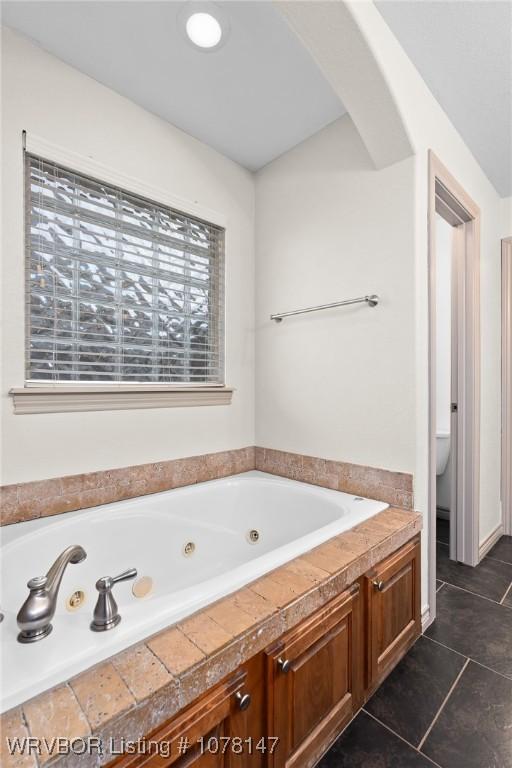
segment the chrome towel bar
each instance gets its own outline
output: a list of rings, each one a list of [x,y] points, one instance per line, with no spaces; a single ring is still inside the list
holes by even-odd
[[[328,309],[360,303],[365,303],[370,307],[374,307],[378,304],[379,298],[377,295],[374,294],[361,297],[325,304],[297,310],[281,313],[271,315],[269,319],[280,322],[286,317]]]

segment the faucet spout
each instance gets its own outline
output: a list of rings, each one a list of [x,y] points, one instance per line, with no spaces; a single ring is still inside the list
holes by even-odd
[[[56,599],[60,586],[61,581],[66,568],[69,563],[76,564],[82,562],[87,556],[85,550],[79,545],[72,545],[63,551],[58,557],[46,574],[46,589],[51,599]]]
[[[72,545],[64,550],[57,558],[45,576],[31,578],[27,584],[30,591],[17,616],[17,621],[20,632],[17,639],[21,643],[28,643],[35,642],[44,638],[52,631],[51,621],[55,613],[59,589],[65,569],[69,563],[75,564],[83,561],[87,556],[85,550],[79,545]]]

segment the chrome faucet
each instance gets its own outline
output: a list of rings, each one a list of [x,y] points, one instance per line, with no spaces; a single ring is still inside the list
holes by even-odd
[[[48,635],[52,630],[51,621],[55,613],[59,589],[63,575],[68,563],[76,564],[83,561],[87,556],[85,551],[80,545],[72,545],[62,552],[50,568],[45,576],[34,577],[28,581],[27,586],[30,591],[28,596],[19,611],[17,617],[17,621],[20,632],[17,639],[21,643],[29,643],[39,641]]]

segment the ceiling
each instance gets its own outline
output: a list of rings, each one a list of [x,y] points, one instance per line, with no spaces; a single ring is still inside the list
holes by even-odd
[[[508,0],[426,0],[407,2],[403,0],[377,0],[376,4],[381,14],[466,143],[501,196],[512,196],[512,2]]]
[[[312,59],[271,2],[240,0],[218,3],[230,22],[231,32],[225,46],[209,54],[197,50],[184,39],[177,18],[185,3],[142,0],[40,0],[24,2],[8,1],[2,4],[3,22],[33,39],[54,55],[211,146],[251,170],[255,171],[345,113],[343,106]],[[512,0],[376,0],[380,12],[501,196],[512,196]]]
[[[172,2],[72,0],[67,2],[39,0],[35,2],[2,2],[2,22],[28,36],[62,60],[211,146],[252,171],[258,169],[344,114],[345,109],[308,53],[270,2],[218,2],[229,19],[231,29],[226,44],[217,51],[203,52],[196,49],[185,39],[177,20],[184,3]]]

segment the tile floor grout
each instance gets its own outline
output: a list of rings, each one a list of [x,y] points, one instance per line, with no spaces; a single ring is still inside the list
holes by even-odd
[[[509,607],[503,605],[505,600],[507,597],[512,588],[512,582],[511,582],[504,595],[501,600],[499,604],[503,606],[504,607]]]
[[[432,730],[440,715],[447,703],[453,692],[457,686],[465,670],[470,662],[470,658],[468,656],[460,671],[448,692],[443,701],[439,709],[426,732],[420,742],[418,746],[418,751],[421,751],[421,749]]]
[[[476,596],[481,597],[497,604],[502,605],[512,587],[512,580],[507,588],[502,598],[498,601],[480,594],[456,585],[448,581],[443,580],[443,584],[448,584],[456,588],[462,589],[467,592]],[[489,553],[480,561],[479,565],[487,559],[507,565],[512,565],[512,563],[493,557]],[[436,543],[449,548],[449,543],[436,539]],[[440,586],[436,591],[436,594],[441,588]],[[503,606],[507,608],[509,606]]]
[[[488,558],[488,559],[508,565],[512,565],[512,563],[508,562],[509,561],[502,560],[499,558],[494,557],[489,554],[488,554],[479,562],[484,562],[482,561]]]
[[[502,605],[502,603],[475,592],[473,591],[452,583],[448,581],[442,582],[447,585],[473,595],[482,599],[484,599],[498,606]],[[509,585],[502,599],[505,599],[507,593],[512,585]],[[508,606],[501,606],[506,608]]]
[[[422,636],[434,643],[474,663],[486,670],[499,676],[507,680],[512,680],[512,678],[478,661],[472,657],[466,655],[461,653],[439,641],[425,634],[422,635]]]
[[[399,739],[416,752],[433,764],[437,768],[443,768],[428,756],[420,752],[418,748],[399,734],[363,707],[361,711],[363,711],[376,722]]]
[[[421,636],[432,642],[448,650],[449,650],[465,659],[470,659],[470,657],[463,654],[433,638],[425,634]]]
[[[478,564],[483,562],[488,559],[507,565],[512,565],[510,561],[505,560],[495,557],[488,553],[480,560]],[[436,543],[440,544],[443,546],[448,547],[450,546],[449,542],[441,541],[443,540],[436,539]]]
[[[443,697],[439,707],[437,696],[430,698],[430,706],[427,699],[427,709],[423,711],[422,715],[410,734],[406,731],[406,735],[410,735],[415,741],[418,737],[417,732],[423,733],[416,746],[394,729],[402,730],[401,721],[394,714],[391,718],[391,726],[369,711],[371,697],[351,720],[347,727],[357,719],[359,714],[364,712],[374,723],[369,732],[373,733],[376,727],[384,730],[375,731],[376,744],[370,747],[365,740],[365,729],[360,721],[355,733],[357,733],[356,744],[360,744],[364,747],[361,753],[357,753],[355,762],[349,760],[348,764],[364,768],[360,761],[365,755],[375,758],[379,754],[379,761],[385,761],[382,765],[392,765],[389,762],[394,754],[401,765],[405,759],[405,764],[416,763],[417,758],[425,766],[429,765],[433,768],[451,768],[450,747],[447,752],[445,727],[451,727],[455,724],[459,730],[465,731],[461,724],[457,720],[459,707],[465,713],[466,707],[464,701],[466,697],[466,691],[471,690],[472,681],[475,674],[477,680],[483,681],[490,691],[489,696],[494,701],[494,690],[500,691],[503,685],[493,675],[508,681],[508,686],[512,680],[512,674],[508,676],[455,649],[423,632],[421,636],[425,638],[435,645],[449,651],[457,656],[461,661],[436,653],[433,647],[429,650],[427,646],[422,647],[419,659],[439,658],[442,662],[443,671],[440,675],[440,683],[439,698]],[[475,602],[469,601],[476,613],[485,608],[483,604],[478,605],[478,598],[510,611],[512,606],[503,604],[506,599],[512,597],[512,582],[508,583],[501,599],[494,599],[462,586],[451,583],[450,579],[437,577],[436,593],[447,587],[467,594],[477,598]],[[477,583],[475,587],[484,589],[492,585],[493,591],[497,585],[501,590],[507,583],[508,569],[497,566],[492,567],[492,562],[499,563],[505,566],[512,566],[512,564],[487,555],[481,562],[490,559],[489,568],[481,570],[483,580],[482,584]],[[464,607],[466,603],[462,595],[457,597],[456,593],[451,593],[455,608],[455,621],[460,612],[464,613]],[[490,615],[496,622],[507,625],[508,614],[501,614],[488,608]],[[417,671],[413,664],[412,668],[406,667],[406,671],[411,674],[416,685],[425,685],[420,668],[418,681],[415,676]],[[459,758],[464,758],[466,746],[462,743],[455,750]],[[398,690],[391,690],[391,704],[401,692],[400,684]],[[447,642],[454,641],[457,645],[457,636],[449,632],[446,638]],[[471,652],[479,653],[478,647],[471,641],[468,646]],[[469,580],[471,587],[473,579],[461,575],[460,579],[464,584]],[[386,708],[377,713],[383,716],[385,720],[389,719]],[[490,660],[499,664],[500,657],[495,658],[491,655]],[[448,543],[437,540],[438,544],[448,548]],[[469,566],[467,571],[461,568],[461,574],[466,574],[472,570]],[[475,723],[476,732],[480,733],[481,728],[479,724]],[[446,550],[442,549],[440,557],[444,560]],[[397,715],[403,708],[403,696],[402,704],[398,706]],[[434,757],[429,755],[424,751],[427,747]],[[470,661],[475,666],[468,672]],[[459,579],[459,574],[454,572],[454,578]],[[366,730],[371,726],[366,720]],[[466,728],[468,738],[471,730]],[[501,693],[496,695],[501,702]],[[416,753],[418,757],[414,759],[412,753]],[[430,713],[436,707],[435,715]],[[422,720],[429,723],[427,728]],[[440,600],[444,603],[444,598],[440,595]],[[436,762],[435,757],[439,758],[441,762]],[[382,746],[380,750],[378,745],[382,742]],[[455,669],[461,665],[457,673]],[[442,744],[438,744],[439,736]],[[503,690],[509,690],[507,685]],[[507,553],[507,544],[504,551]],[[446,599],[449,594],[445,593]],[[406,696],[405,702],[409,701]],[[384,704],[387,699],[385,695]]]
[[[492,673],[501,677],[506,680],[511,681],[512,677],[510,677],[500,672],[485,665],[471,657],[468,657],[471,662]]]

